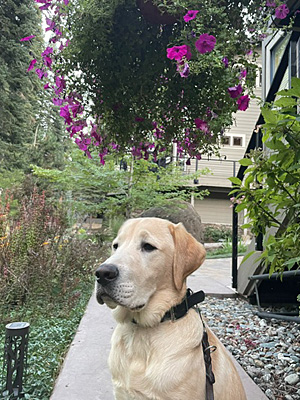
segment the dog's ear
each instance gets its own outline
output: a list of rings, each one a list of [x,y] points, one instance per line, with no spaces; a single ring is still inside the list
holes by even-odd
[[[196,240],[191,234],[189,234],[181,223],[169,226],[170,231],[173,237],[175,248],[173,263],[173,277],[176,289],[179,291],[182,289],[186,277],[196,270],[203,262],[205,258],[206,252],[203,245]]]

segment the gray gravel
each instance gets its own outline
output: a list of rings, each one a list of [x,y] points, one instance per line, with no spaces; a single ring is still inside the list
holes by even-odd
[[[207,297],[200,307],[203,315],[207,320],[209,326],[245,370],[270,400],[300,400],[300,324],[276,320],[264,320],[255,315],[258,308],[240,299],[217,299]]]

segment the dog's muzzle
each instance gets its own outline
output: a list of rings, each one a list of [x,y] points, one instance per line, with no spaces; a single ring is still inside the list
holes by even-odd
[[[99,266],[95,273],[97,280],[98,284],[99,284],[104,287],[113,282],[117,279],[119,275],[119,271],[117,267],[113,264],[105,264],[105,263]]]

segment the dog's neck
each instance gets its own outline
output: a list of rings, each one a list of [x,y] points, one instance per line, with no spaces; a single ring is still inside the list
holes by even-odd
[[[182,302],[186,294],[186,285],[185,283],[180,291],[173,289],[157,291],[150,299],[148,303],[145,308],[140,311],[132,311],[121,306],[117,306],[113,313],[114,317],[118,323],[128,323],[132,324],[132,321],[135,321],[137,326],[145,328],[148,328],[156,326],[160,324],[162,319],[167,312],[173,307]]]

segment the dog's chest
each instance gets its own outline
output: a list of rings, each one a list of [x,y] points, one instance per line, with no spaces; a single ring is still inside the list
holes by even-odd
[[[171,327],[162,332],[163,328],[162,325],[156,329],[141,329],[123,324],[117,326],[112,338],[112,347],[109,359],[109,364],[113,379],[114,385],[133,395],[133,398],[151,398],[164,399],[162,393],[171,393],[174,389],[178,392],[178,388],[183,388],[182,377],[182,371],[186,369],[187,365],[192,364],[195,353],[199,353],[199,339],[194,337],[194,341],[181,335],[179,340],[177,331]],[[145,397],[134,397],[135,393],[143,394]]]

